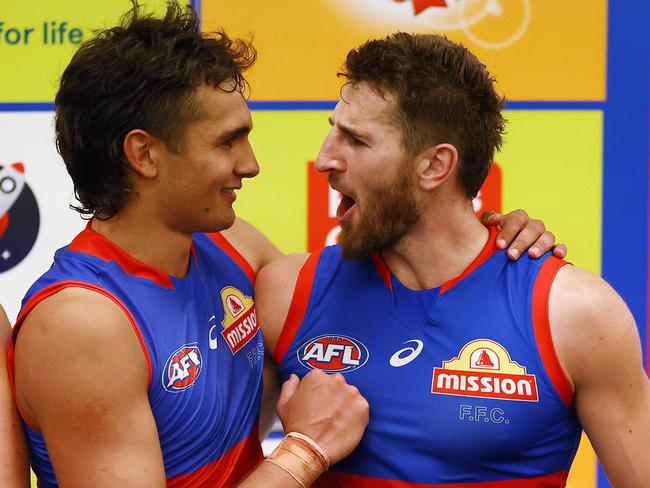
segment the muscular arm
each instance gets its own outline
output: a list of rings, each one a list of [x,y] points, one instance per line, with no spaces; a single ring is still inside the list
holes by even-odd
[[[304,253],[295,253],[281,258],[268,265],[259,273],[255,288],[258,317],[264,334],[265,348],[270,356],[274,351],[288,313],[299,273],[309,255]]]
[[[6,369],[6,352],[5,348],[11,331],[10,325],[3,308],[0,306],[0,339],[2,346],[0,350],[0,372],[2,380],[0,382],[0,486],[14,487],[19,488],[29,487],[29,480],[28,457],[23,431],[15,406],[8,380]]]
[[[650,479],[650,465],[646,462],[650,451],[650,383],[643,369],[639,336],[633,317],[620,297],[601,279],[585,271],[565,265],[558,273],[551,290],[549,311],[552,334],[559,358],[575,388],[575,407],[579,418],[609,478],[615,487],[630,488],[644,488]]]
[[[256,273],[260,271],[264,266],[283,255],[259,230],[244,220],[237,217],[233,226],[226,230],[222,231],[222,235],[228,240],[247,261]]]
[[[264,380],[265,391],[260,414],[260,431],[269,432],[275,418],[274,411],[278,393],[278,380],[277,367],[271,358],[283,326],[291,301],[298,274],[308,255],[300,253],[284,256],[265,266],[258,276],[255,288],[257,315],[264,335],[265,348],[267,355],[265,359],[265,376]],[[274,390],[265,390],[269,387],[275,386]]]
[[[59,484],[66,487],[165,487],[165,477],[157,430],[147,397],[148,369],[143,352],[131,324],[123,311],[112,301],[99,293],[79,288],[66,288],[37,305],[24,321],[17,339],[15,355],[17,402],[27,421],[42,430]]]

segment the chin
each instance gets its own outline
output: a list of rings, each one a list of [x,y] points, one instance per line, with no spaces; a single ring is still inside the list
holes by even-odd
[[[210,213],[205,213],[200,216],[200,220],[197,220],[193,230],[195,232],[213,233],[222,231],[232,227],[235,221],[235,215],[233,210],[229,212],[223,212],[218,215],[211,216]]]

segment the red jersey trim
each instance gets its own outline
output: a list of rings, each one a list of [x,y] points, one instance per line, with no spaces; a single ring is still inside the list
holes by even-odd
[[[147,279],[163,287],[170,289],[174,289],[172,281],[168,274],[152,266],[142,262],[132,257],[114,243],[102,235],[95,231],[90,226],[92,221],[90,221],[84,230],[76,236],[69,246],[70,252],[79,252],[89,254],[108,262],[112,261],[119,265],[125,272],[131,275]]]
[[[377,271],[382,280],[391,292],[393,291],[392,281],[391,280],[391,272],[380,253],[378,252],[372,255],[372,259],[375,265]]]
[[[30,298],[21,311],[17,319],[16,323],[9,340],[7,351],[7,366],[12,393],[15,401],[16,397],[15,386],[15,354],[14,341],[17,336],[19,329],[27,315],[41,302],[62,290],[69,287],[73,287],[84,288],[101,294],[110,299],[120,307],[126,315],[132,326],[144,354],[148,369],[148,388],[150,388],[152,383],[152,365],[149,353],[146,344],[139,328],[133,316],[120,299],[108,291],[98,286],[83,282],[70,280],[59,282],[43,289]],[[39,428],[30,424],[21,413],[21,417],[30,428],[37,433],[41,432]]]
[[[313,488],[437,488],[561,488],[565,486],[569,471],[561,471],[540,477],[513,479],[483,482],[440,484],[427,484],[367,477],[345,473],[335,472],[326,473],[313,484]]]
[[[249,263],[221,233],[207,233],[206,236],[211,240],[239,266],[244,272],[252,284],[255,284],[256,273]]]
[[[489,232],[488,239],[480,253],[460,275],[442,284],[439,294],[441,295],[453,288],[493,255],[497,251],[496,242],[496,237],[499,232],[498,227],[493,226],[488,228]]]
[[[442,284],[440,288],[440,295],[448,291],[459,283],[494,254],[497,250],[496,243],[496,237],[499,231],[497,227],[489,227],[489,235],[485,245],[479,254],[460,275]],[[375,253],[372,257],[375,267],[379,275],[390,291],[392,292],[393,288],[391,278],[391,272],[380,253]]]
[[[319,260],[321,251],[319,251],[310,255],[303,265],[297,278],[290,306],[284,324],[273,353],[273,359],[278,366],[281,363],[293,340],[301,324],[307,310],[310,297],[313,285],[314,278]]]
[[[549,306],[550,290],[554,279],[560,268],[568,263],[552,256],[543,263],[536,279],[533,291],[532,304],[532,319],[536,343],[545,369],[550,378],[552,383],[561,399],[568,407],[572,406],[574,394],[570,383],[561,367],[553,342],[550,328],[549,313]]]
[[[184,474],[168,479],[166,484],[167,488],[211,488],[223,486],[234,486],[246,476],[263,458],[257,424],[247,438],[243,440],[226,452],[222,457],[202,467],[191,473]]]

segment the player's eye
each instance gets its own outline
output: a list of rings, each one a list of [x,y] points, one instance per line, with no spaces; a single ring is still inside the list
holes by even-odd
[[[361,140],[354,136],[350,134],[349,137],[349,139],[352,144],[352,145],[359,146],[366,146],[368,145]]]

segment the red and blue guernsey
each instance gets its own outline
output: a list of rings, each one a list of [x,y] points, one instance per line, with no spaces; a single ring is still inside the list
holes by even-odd
[[[67,246],[56,252],[53,266],[31,288],[25,297],[9,352],[10,369],[13,369],[12,350],[18,328],[25,317],[39,302],[66,287],[81,287],[101,293],[115,302],[127,315],[139,340],[149,368],[148,396],[159,434],[168,487],[210,487],[233,486],[262,459],[257,427],[261,395],[264,348],[253,301],[253,270],[221,234],[194,234],[189,273],[183,278],[176,278],[134,259],[88,226]],[[42,434],[33,426],[26,425],[32,465],[39,481],[39,488],[58,487]]]
[[[581,428],[572,406],[572,390],[553,349],[548,318],[548,297],[553,278],[564,262],[548,255],[534,261],[525,256],[515,263],[495,248],[495,229],[481,253],[461,276],[433,290],[410,291],[394,277],[379,256],[363,261],[344,260],[337,245],[310,256],[301,270],[289,313],[273,355],[285,379],[291,372],[302,376],[313,368],[342,373],[350,384],[356,385],[370,403],[370,423],[357,449],[317,482],[319,487],[459,488],[530,488],[563,487],[580,440]]]

